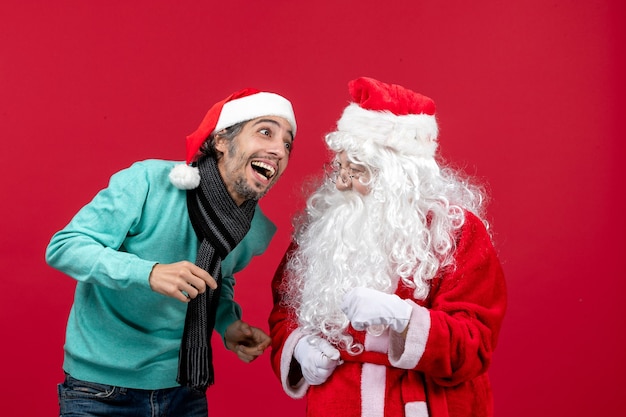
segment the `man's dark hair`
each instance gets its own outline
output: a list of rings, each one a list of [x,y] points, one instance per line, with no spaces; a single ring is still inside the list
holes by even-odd
[[[208,139],[201,146],[200,150],[204,156],[211,156],[218,160],[222,157],[222,152],[217,151],[215,147],[215,139],[217,135],[225,139],[230,143],[232,143],[233,139],[240,133],[244,126],[248,121],[244,121],[223,129],[210,135]]]

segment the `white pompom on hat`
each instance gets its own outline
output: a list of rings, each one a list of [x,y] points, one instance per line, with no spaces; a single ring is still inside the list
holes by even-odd
[[[387,84],[369,77],[361,77],[349,82],[348,86],[352,101],[344,110],[337,124],[337,131],[345,133],[354,138],[371,141],[378,146],[395,150],[403,154],[425,159],[427,163],[434,163],[434,157],[437,147],[438,127],[435,115],[435,104],[432,99],[395,84]],[[334,141],[341,140],[341,135],[332,137]]]
[[[282,117],[290,123],[295,138],[297,127],[293,108],[289,100],[277,94],[250,88],[246,88],[232,94],[223,100],[214,104],[207,113],[198,128],[186,138],[186,164],[177,164],[168,175],[170,180],[178,189],[193,189],[199,186],[200,176],[197,168],[190,165],[201,155],[200,148],[211,134],[239,123],[265,116],[277,116]]]

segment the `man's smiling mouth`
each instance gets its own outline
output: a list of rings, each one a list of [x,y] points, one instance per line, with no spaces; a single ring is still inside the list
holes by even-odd
[[[270,180],[275,174],[276,173],[275,168],[268,164],[261,161],[252,161],[251,164],[252,168],[261,175],[267,179]]]

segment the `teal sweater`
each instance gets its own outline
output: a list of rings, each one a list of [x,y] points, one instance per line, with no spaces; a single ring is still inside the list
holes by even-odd
[[[194,263],[199,242],[188,217],[185,191],[175,188],[167,177],[175,161],[148,160],[136,163],[112,176],[108,187],[98,193],[92,201],[81,209],[66,227],[53,236],[45,254],[48,264],[77,280],[75,296],[67,324],[63,370],[78,379],[123,387],[145,389],[159,389],[177,386],[178,353],[182,335],[187,304],[152,291],[147,280],[155,263],[170,263],[186,260]],[[222,262],[223,284],[215,328],[222,336],[227,326],[241,318],[241,310],[233,298],[234,274],[244,268],[253,257],[264,252],[277,229],[257,206],[250,230],[244,239]]]

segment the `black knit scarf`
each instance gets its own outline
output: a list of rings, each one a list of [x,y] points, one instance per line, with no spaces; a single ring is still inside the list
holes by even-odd
[[[179,358],[179,366],[177,380],[181,385],[204,391],[214,382],[214,372],[212,362],[211,337],[215,322],[217,307],[221,289],[221,262],[228,254],[243,238],[249,230],[257,200],[248,200],[238,207],[228,192],[218,170],[216,160],[210,156],[202,159],[198,164],[201,179],[199,188],[187,191],[188,212],[195,232],[201,242],[197,254],[196,264],[211,274],[218,284],[217,289],[204,292],[189,302],[186,317]]]

